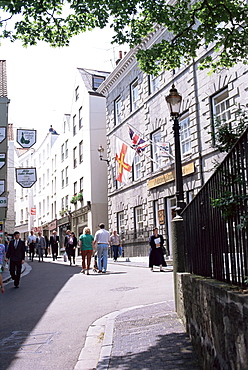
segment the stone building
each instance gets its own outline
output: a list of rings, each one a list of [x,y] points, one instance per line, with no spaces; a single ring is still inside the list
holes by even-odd
[[[151,233],[153,227],[157,225],[165,237],[168,254],[171,254],[171,233],[170,224],[175,212],[176,203],[175,194],[174,167],[174,159],[170,156],[162,157],[158,143],[169,143],[170,152],[174,158],[174,143],[172,123],[165,98],[173,83],[183,98],[181,107],[180,124],[182,167],[185,202],[188,203],[208,178],[213,170],[215,162],[219,162],[223,156],[217,150],[215,146],[215,119],[220,118],[234,124],[236,110],[238,106],[246,103],[248,86],[247,77],[248,67],[241,64],[237,65],[230,69],[223,69],[217,73],[208,74],[208,70],[198,70],[199,62],[204,54],[214,52],[211,48],[201,50],[198,57],[189,65],[184,65],[177,70],[163,71],[158,76],[148,75],[141,71],[135,57],[138,48],[147,48],[158,40],[168,37],[167,31],[161,28],[157,29],[145,39],[142,45],[133,49],[122,59],[114,70],[99,88],[98,92],[106,96],[107,116],[108,157],[110,161],[108,169],[108,193],[109,223],[110,229],[117,229],[122,235],[126,252],[129,256],[134,255],[147,255],[148,249],[148,237]],[[116,138],[122,139],[126,144],[133,145],[129,136],[129,126],[144,140],[150,140],[150,145],[140,154],[135,154],[132,170],[129,175],[129,181],[125,184],[116,181]]]

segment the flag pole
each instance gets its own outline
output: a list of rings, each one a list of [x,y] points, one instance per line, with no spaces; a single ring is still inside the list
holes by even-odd
[[[148,140],[144,139],[144,137],[142,133],[131,125],[132,124],[126,124],[129,126],[141,136],[143,140],[148,141],[152,144],[158,147],[159,148],[161,147],[155,142],[151,139],[149,138]],[[174,159],[173,155],[171,155],[168,151],[168,157],[172,157],[170,158]]]
[[[118,138],[118,139],[122,141],[131,148],[137,152],[131,145],[121,138],[119,137],[115,134],[112,135]],[[143,154],[150,160],[155,163],[159,166],[159,163],[149,156],[142,151],[142,155]]]

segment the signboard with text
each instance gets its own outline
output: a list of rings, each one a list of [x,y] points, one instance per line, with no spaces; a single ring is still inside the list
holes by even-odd
[[[31,148],[36,142],[36,130],[31,130],[17,129],[17,142],[24,148]]]
[[[16,182],[24,188],[28,188],[32,187],[37,180],[36,172],[36,168],[18,168],[20,169],[16,169]]]
[[[5,191],[5,180],[0,180],[0,197]]]
[[[4,153],[0,153],[0,170],[6,163],[6,154]]]
[[[6,127],[0,127],[0,143],[4,141],[6,138],[6,134],[7,130]]]
[[[5,207],[7,207],[7,197],[0,197],[0,208]]]

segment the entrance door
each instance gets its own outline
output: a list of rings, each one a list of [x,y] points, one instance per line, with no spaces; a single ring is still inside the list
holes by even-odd
[[[171,223],[172,219],[176,216],[176,198],[167,198],[167,213],[168,231],[168,249],[169,255],[173,256],[172,255],[171,240],[172,240],[171,233]]]

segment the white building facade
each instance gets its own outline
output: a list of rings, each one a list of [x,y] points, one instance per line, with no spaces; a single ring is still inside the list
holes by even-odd
[[[40,230],[48,237],[53,230],[58,230],[62,246],[65,233],[68,228],[74,231],[77,237],[82,233],[84,227],[88,226],[94,234],[100,222],[108,223],[107,198],[107,171],[99,165],[99,155],[97,150],[100,140],[106,148],[106,130],[105,97],[95,91],[108,75],[106,72],[78,69],[77,73],[72,106],[70,114],[65,114],[60,130],[56,128],[57,133],[49,132],[44,140],[37,150],[31,148],[27,151],[17,149],[19,167],[35,167],[37,172],[37,182],[32,188],[24,189],[16,183],[16,229],[20,231],[25,238],[32,228],[36,232]]]
[[[238,106],[245,104],[248,96],[248,82],[247,77],[248,67],[240,64],[230,69],[224,69],[217,73],[208,74],[208,71],[198,69],[200,59],[204,54],[214,52],[210,49],[204,49],[197,59],[179,69],[171,71],[164,71],[158,76],[151,76],[141,72],[135,57],[138,47],[129,52],[99,88],[98,92],[106,96],[107,116],[108,156],[110,162],[108,173],[109,225],[111,229],[116,229],[122,236],[127,255],[146,255],[149,249],[148,240],[154,226],[158,226],[160,231],[165,237],[168,254],[171,254],[171,221],[175,214],[176,203],[175,190],[174,160],[170,157],[162,157],[158,147],[155,143],[169,143],[172,156],[174,156],[174,139],[170,115],[165,98],[174,83],[178,91],[183,97],[180,119],[181,152],[185,202],[188,203],[209,177],[214,168],[215,161],[219,162],[223,157],[214,146],[214,121],[217,117],[225,120],[233,124]],[[129,126],[145,140],[151,140],[149,145],[141,155],[135,154],[132,171],[126,184],[116,183],[116,136],[132,146],[129,135]],[[167,32],[159,27],[153,34],[149,35],[140,47],[147,48],[157,41],[167,37]]]

